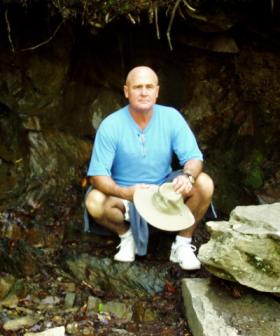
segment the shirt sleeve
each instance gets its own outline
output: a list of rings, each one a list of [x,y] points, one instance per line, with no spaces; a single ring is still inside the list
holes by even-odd
[[[115,155],[116,148],[116,144],[112,130],[110,133],[110,128],[107,122],[104,120],[99,127],[96,134],[93,149],[89,166],[87,174],[89,176],[111,176],[111,170],[113,162]]]
[[[177,114],[175,120],[173,137],[172,141],[173,149],[178,158],[180,165],[182,166],[188,161],[192,159],[197,159],[203,161],[203,156],[200,150],[195,137],[193,133],[188,124],[181,114],[177,110]]]

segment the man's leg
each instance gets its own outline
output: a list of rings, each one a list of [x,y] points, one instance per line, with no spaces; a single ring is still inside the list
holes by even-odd
[[[187,200],[186,203],[192,212],[195,218],[195,222],[194,225],[187,229],[180,232],[179,235],[185,237],[192,237],[194,231],[201,220],[204,216],[210,206],[214,190],[214,185],[212,180],[206,173],[201,173],[196,180],[192,190],[191,195]]]
[[[205,214],[211,202],[214,189],[214,185],[212,180],[206,173],[201,173],[198,177],[192,189],[190,197],[186,201],[186,203],[192,212],[195,218],[195,222],[194,225],[187,229],[179,232],[174,243],[172,245],[171,251],[170,260],[174,262],[179,262],[180,266],[184,269],[189,270],[200,269],[200,263],[194,253],[196,249],[191,243],[192,241],[192,236],[198,224]]]
[[[105,227],[111,231],[119,235],[121,241],[118,247],[119,251],[114,257],[114,259],[119,261],[128,262],[134,261],[135,257],[135,243],[130,229],[128,224],[124,220],[126,211],[123,200],[115,197],[109,197],[105,195],[101,192],[95,189],[93,189],[88,195],[85,202],[86,207],[89,213],[98,224]]]
[[[123,234],[129,229],[128,225],[124,221],[125,209],[124,205],[123,200],[115,197],[108,197],[98,190],[94,189],[88,193],[85,203],[86,207],[89,213],[98,224],[105,227],[111,231],[119,235]]]

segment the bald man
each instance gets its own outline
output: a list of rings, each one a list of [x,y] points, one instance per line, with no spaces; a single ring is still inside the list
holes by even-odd
[[[144,66],[139,66],[134,68],[128,73],[124,87],[124,94],[128,101],[128,105],[113,113],[104,119],[97,130],[88,175],[93,188],[86,196],[86,208],[96,223],[116,233],[120,238],[119,250],[113,259],[123,262],[131,262],[135,260],[135,254],[142,254],[137,251],[135,241],[138,237],[133,234],[130,226],[128,209],[133,199],[133,195],[138,188],[148,188],[153,184],[159,185],[167,181],[172,172],[171,163],[174,152],[183,168],[172,181],[175,191],[181,194],[195,217],[195,224],[191,227],[178,233],[171,247],[170,261],[178,263],[185,270],[199,269],[201,265],[195,254],[195,247],[191,244],[194,231],[210,205],[214,188],[211,178],[202,171],[203,165],[203,157],[192,131],[183,117],[176,109],[156,104],[159,92],[158,76],[151,68]]]

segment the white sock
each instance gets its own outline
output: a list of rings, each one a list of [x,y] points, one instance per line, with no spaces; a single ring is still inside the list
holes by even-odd
[[[176,243],[187,244],[191,244],[192,240],[192,237],[182,237],[184,236],[177,235],[176,238]]]
[[[132,235],[132,231],[130,227],[128,230],[129,231],[127,231],[123,234],[122,234],[118,236],[122,239],[123,238],[130,237],[128,236]]]

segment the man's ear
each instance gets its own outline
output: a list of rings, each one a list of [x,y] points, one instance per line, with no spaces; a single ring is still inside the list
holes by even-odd
[[[124,89],[124,94],[125,98],[128,98],[128,87],[125,85],[124,84],[123,91]]]
[[[157,97],[158,99],[159,93],[160,86],[158,84],[157,89],[156,99]]]

